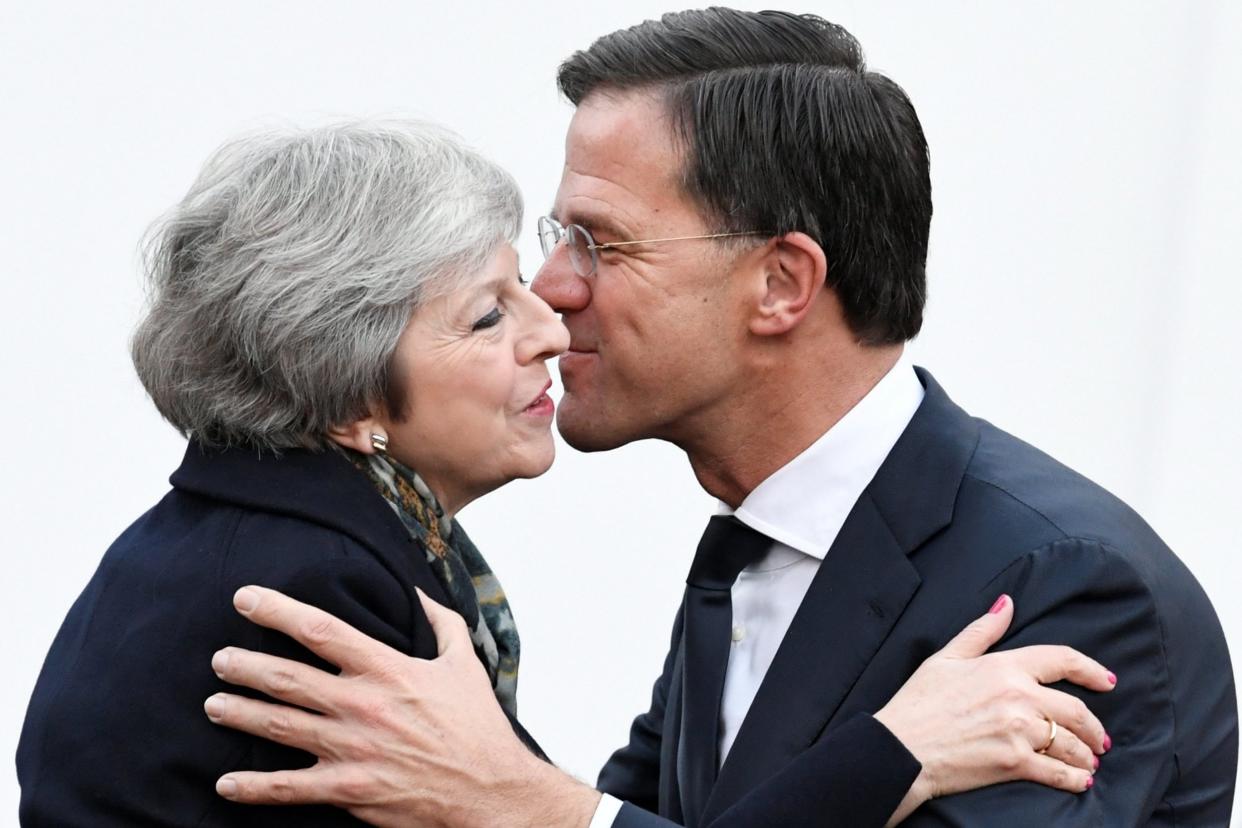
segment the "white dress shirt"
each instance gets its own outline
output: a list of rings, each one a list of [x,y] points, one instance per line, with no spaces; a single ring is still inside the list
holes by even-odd
[[[819,439],[757,486],[734,511],[721,502],[719,514],[734,514],[737,519],[774,540],[772,548],[762,560],[742,570],[732,589],[733,637],[722,696],[719,756],[723,763],[801,602],[847,516],[908,425],[925,393],[905,354],[873,389]],[[589,828],[606,828],[612,824],[622,803],[605,794]],[[837,550],[837,554],[850,554],[850,550]]]

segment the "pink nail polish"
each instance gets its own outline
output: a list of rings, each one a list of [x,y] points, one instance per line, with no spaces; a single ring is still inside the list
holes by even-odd
[[[1103,748],[1105,752],[1111,751],[1112,743],[1111,737],[1106,733],[1103,740]]]
[[[1097,772],[1100,766],[1100,761],[1097,756],[1093,756],[1093,770]]]
[[[1107,674],[1107,679],[1111,685],[1117,685],[1117,677],[1113,672],[1109,671]]]
[[[1085,789],[1088,790],[1092,788],[1094,784],[1094,777],[1089,776],[1086,781],[1085,785]]]
[[[1000,612],[1005,607],[1008,597],[1007,595],[1002,594],[996,601],[990,609],[988,614],[995,614]]]

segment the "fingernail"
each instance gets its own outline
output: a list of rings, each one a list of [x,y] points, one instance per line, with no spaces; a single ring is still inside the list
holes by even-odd
[[[206,700],[204,704],[204,709],[209,718],[213,721],[218,721],[223,717],[225,705],[223,699],[218,695],[213,695]]]
[[[1094,776],[1088,776],[1085,783],[1085,789],[1088,790],[1092,788],[1094,784]]]
[[[224,678],[224,674],[230,659],[230,654],[228,650],[220,650],[213,655],[211,663],[213,670],[219,678]]]
[[[240,612],[247,613],[251,612],[258,606],[259,600],[259,595],[254,591],[245,587],[240,589],[235,593],[234,600],[234,605]]]
[[[1103,748],[1105,752],[1111,751],[1112,743],[1111,737],[1106,733],[1103,740]]]
[[[237,795],[238,786],[235,781],[227,777],[224,777],[216,782],[216,790],[218,794],[226,798],[231,798]]]
[[[1000,612],[1005,606],[1008,599],[1007,595],[1002,594],[991,607],[988,614],[995,614]]]
[[[1100,766],[1100,759],[1096,756],[1092,756],[1093,764],[1093,770],[1098,770]]]
[[[1117,685],[1117,677],[1113,672],[1109,671],[1107,674],[1107,679],[1111,685]]]

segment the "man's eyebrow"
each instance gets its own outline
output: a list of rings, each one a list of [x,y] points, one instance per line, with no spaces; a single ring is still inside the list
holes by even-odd
[[[614,217],[603,213],[588,210],[580,213],[573,213],[564,220],[554,216],[561,224],[579,224],[594,234],[599,233],[614,236],[620,239],[629,238],[632,234],[623,228]]]

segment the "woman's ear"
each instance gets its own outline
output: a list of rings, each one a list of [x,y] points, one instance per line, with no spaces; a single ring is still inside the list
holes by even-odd
[[[338,444],[364,454],[371,454],[376,453],[376,442],[387,443],[387,430],[372,416],[368,416],[347,424],[331,427],[328,431],[328,437]],[[382,441],[374,439],[376,437],[382,438]]]
[[[777,239],[775,248],[764,261],[763,282],[757,289],[759,301],[754,309],[749,327],[753,334],[761,336],[776,336],[788,333],[797,327],[806,316],[824,287],[827,268],[826,256],[818,243],[805,233],[793,232]]]

